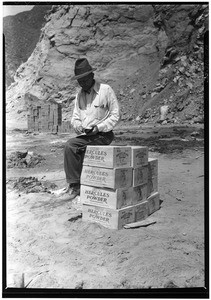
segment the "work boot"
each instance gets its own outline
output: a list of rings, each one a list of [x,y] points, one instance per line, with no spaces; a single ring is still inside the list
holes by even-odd
[[[66,201],[73,200],[75,197],[80,195],[80,184],[70,184],[68,188],[67,189],[64,194],[59,197],[59,200]]]

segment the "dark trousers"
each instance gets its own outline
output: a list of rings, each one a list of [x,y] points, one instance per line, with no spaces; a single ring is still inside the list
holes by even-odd
[[[91,136],[87,136],[87,135],[76,137],[68,140],[65,145],[64,154],[64,171],[65,169],[67,183],[80,183],[80,178],[82,170],[84,155],[85,157],[86,146],[89,145],[109,145],[112,141],[114,139],[114,135],[112,131],[108,132],[105,133],[101,132],[100,132],[95,135]]]

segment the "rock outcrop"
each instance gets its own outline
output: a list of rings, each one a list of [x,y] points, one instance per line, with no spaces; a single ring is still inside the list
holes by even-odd
[[[7,112],[9,117],[12,108],[14,113],[22,107],[20,117],[25,117],[27,108],[27,95],[31,94],[41,101],[47,101],[53,99],[63,104],[64,119],[70,118],[73,99],[78,87],[76,81],[72,81],[75,60],[80,57],[87,57],[92,66],[96,67],[95,78],[108,83],[114,88],[120,102],[123,121],[137,124],[145,122],[159,120],[159,109],[164,103],[169,105],[167,121],[176,122],[192,119],[196,116],[202,118],[198,121],[202,122],[203,117],[204,45],[204,36],[207,31],[208,5],[141,5],[137,4],[129,5],[120,4],[96,5],[54,5],[46,17],[46,22],[43,28],[39,41],[29,59],[18,68],[15,77],[15,82],[9,88],[7,92]]]
[[[51,5],[35,5],[33,9],[29,11],[25,12],[21,12],[14,16],[8,16],[3,18],[3,32],[5,39],[5,62],[6,64],[5,69],[6,85],[9,86],[14,80],[13,78],[18,67],[24,62],[26,62],[29,57],[33,51],[36,45],[39,40],[41,29],[45,22],[45,16],[47,12],[51,7]]]

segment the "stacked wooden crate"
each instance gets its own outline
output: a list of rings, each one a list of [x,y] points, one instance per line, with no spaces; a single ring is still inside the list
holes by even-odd
[[[29,107],[28,122],[28,131],[31,132],[35,131],[44,132],[49,132],[47,131],[53,132],[57,132],[59,131],[59,127],[62,127],[62,110],[61,106],[57,103],[46,103],[39,106],[33,106]]]
[[[151,165],[148,161],[148,148],[139,146],[87,146],[82,169],[81,180],[81,200],[83,204],[83,220],[98,222],[107,227],[113,229],[120,229],[126,224],[144,220],[150,213],[148,200],[148,196],[152,197],[153,193],[148,189],[148,179],[153,176],[149,176],[148,170]],[[152,171],[156,172],[155,167]]]
[[[160,199],[158,191],[158,159],[154,158],[149,158],[148,161],[148,179],[147,190],[148,208],[148,213],[149,215],[159,209],[160,205]]]
[[[27,118],[28,130],[29,132],[36,131],[41,131],[41,123],[40,119],[41,113],[41,106],[32,106],[29,108],[29,112]]]

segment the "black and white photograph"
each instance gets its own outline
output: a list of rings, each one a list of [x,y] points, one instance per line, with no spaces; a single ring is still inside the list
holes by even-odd
[[[2,171],[3,263],[2,297],[15,297],[122,298],[209,298],[209,180],[208,175],[209,159],[209,2],[123,2],[34,2],[6,2],[2,3],[3,35],[3,97],[2,101],[3,147]]]

